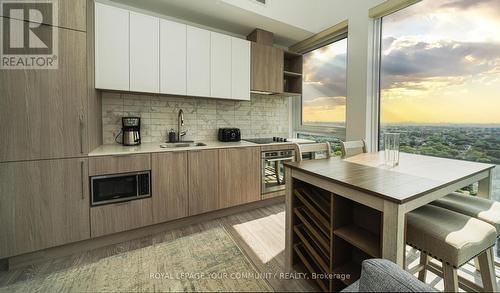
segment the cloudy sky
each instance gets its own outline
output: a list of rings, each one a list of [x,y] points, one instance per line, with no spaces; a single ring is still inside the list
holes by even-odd
[[[500,0],[423,0],[422,2],[383,18],[382,66],[381,89],[381,123],[500,123]]]
[[[303,70],[304,74],[303,91],[303,123],[342,124],[345,122],[346,92],[346,70],[347,38],[318,49],[304,55],[304,61]]]

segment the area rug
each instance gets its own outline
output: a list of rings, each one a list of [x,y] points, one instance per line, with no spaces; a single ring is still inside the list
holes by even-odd
[[[53,273],[40,278],[23,281],[0,289],[1,292],[109,292],[198,291],[272,291],[271,287],[262,279],[249,261],[240,250],[227,232],[221,227],[216,227],[208,230],[159,244],[101,259],[96,262]]]

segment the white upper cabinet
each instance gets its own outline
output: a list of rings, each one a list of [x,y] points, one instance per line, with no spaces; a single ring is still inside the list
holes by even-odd
[[[231,98],[231,36],[225,35],[219,33],[211,32],[211,64],[210,62],[211,70],[211,97],[220,98]]]
[[[210,97],[210,84],[211,86],[210,77],[211,72],[210,69],[210,31],[189,26],[187,26],[187,95],[196,96]]]
[[[161,19],[160,22],[160,93],[180,95],[186,95],[186,35],[187,25]]]
[[[95,5],[95,87],[100,89],[123,90],[129,90],[129,11],[114,7],[101,4],[96,2]]]
[[[249,41],[237,38],[231,37],[231,61],[232,59],[231,68],[231,96],[233,99],[244,100],[250,100],[250,68],[251,46]]]
[[[133,12],[130,12],[130,91],[159,93],[159,18]]]
[[[208,97],[227,99],[250,100],[250,42],[245,40],[167,20],[95,2],[95,87],[100,89]]]

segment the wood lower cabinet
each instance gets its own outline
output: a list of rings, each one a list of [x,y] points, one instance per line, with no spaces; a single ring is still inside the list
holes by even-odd
[[[51,160],[5,163],[0,163],[0,258],[13,256],[90,238],[89,213],[88,167],[87,159],[61,159],[59,160]]]
[[[153,215],[153,223],[160,223],[188,216],[188,187],[187,152],[172,152],[156,153],[152,154],[152,193]]]
[[[152,214],[152,201],[150,197],[145,199],[135,200],[126,202],[100,206],[91,208],[91,236],[96,237],[134,229],[150,225],[153,223]]]
[[[142,171],[151,170],[151,158],[149,152],[145,154],[125,155],[91,157],[89,160],[89,176],[112,174],[134,172]]]
[[[261,199],[260,176],[260,147],[250,147],[248,148],[237,148],[223,149],[219,150],[219,208],[225,208],[247,203],[257,201]]]
[[[219,192],[218,180],[219,176],[219,150],[204,150],[200,151],[188,151],[188,166],[189,196],[189,215],[195,215],[215,210],[219,208],[218,194]]]

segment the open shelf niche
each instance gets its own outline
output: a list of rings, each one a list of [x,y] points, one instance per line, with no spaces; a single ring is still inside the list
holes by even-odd
[[[305,182],[294,180],[292,204],[293,208],[293,248],[294,252],[293,261],[295,269],[304,269],[306,273],[326,276],[327,277],[314,279],[321,290],[325,292],[339,291],[359,279],[362,261],[369,258],[380,257],[381,253],[380,236],[381,232],[381,213],[375,210],[345,198],[311,185]]]
[[[283,79],[284,77],[283,88],[284,86],[283,92],[292,95],[302,95],[302,77],[303,73],[302,64],[302,56],[301,54],[285,51],[284,52],[284,66]]]

